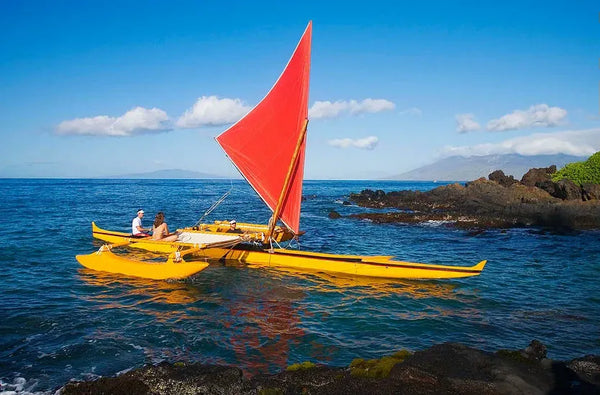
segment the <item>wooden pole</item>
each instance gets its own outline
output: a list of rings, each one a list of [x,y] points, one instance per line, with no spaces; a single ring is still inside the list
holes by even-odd
[[[294,151],[290,165],[288,169],[284,183],[277,205],[269,222],[269,228],[265,238],[265,242],[269,242],[278,219],[282,208],[283,202],[288,193],[289,188],[293,171],[296,166],[298,157],[302,143],[306,134],[308,122],[306,118]]]

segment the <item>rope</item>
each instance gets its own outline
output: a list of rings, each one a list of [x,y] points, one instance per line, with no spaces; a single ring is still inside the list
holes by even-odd
[[[300,243],[299,238],[296,234],[288,243],[286,247],[283,248],[285,249],[290,248],[294,248],[293,244],[296,243],[296,249],[300,250]]]
[[[281,245],[274,239],[272,237],[271,242],[271,249],[272,247],[272,242],[274,242],[277,246],[277,248],[282,249]]]
[[[227,197],[231,192],[233,188],[233,184],[232,183],[230,190],[228,191],[215,202],[203,215],[197,222],[194,226],[196,226],[200,225],[206,216],[208,215],[218,207]]]

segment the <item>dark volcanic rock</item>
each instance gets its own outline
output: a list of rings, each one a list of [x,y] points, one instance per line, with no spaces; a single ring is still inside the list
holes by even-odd
[[[536,187],[545,191],[549,194],[554,197],[558,197],[559,194],[560,196],[560,191],[557,183],[556,183],[551,180],[547,180],[545,181],[541,181],[536,183]]]
[[[113,378],[103,378],[90,382],[70,382],[62,388],[63,394],[259,394],[433,394],[443,393],[464,394],[537,394],[551,393],[572,394],[592,394],[600,392],[600,356],[588,356],[565,363],[545,359],[545,346],[534,340],[526,349],[517,351],[501,350],[494,354],[474,349],[458,343],[445,343],[411,354],[405,351],[376,360],[355,360],[346,369],[309,364],[272,375],[259,375],[249,379],[243,377],[241,370],[231,367],[178,363],[144,367]]]
[[[455,226],[465,228],[499,228],[533,226],[547,227],[561,230],[578,229],[600,229],[600,200],[581,201],[581,188],[566,180],[556,183],[549,181],[542,182],[548,188],[541,188],[515,183],[505,187],[496,182],[482,178],[468,183],[464,186],[457,184],[441,186],[428,192],[410,191],[401,191],[385,193],[381,191],[364,190],[359,194],[351,194],[350,199],[360,206],[374,208],[394,208],[400,211],[351,214],[352,217],[383,223],[395,222],[414,223],[430,221],[447,221]]]
[[[515,183],[518,183],[518,181],[514,179],[513,175],[506,176],[502,170],[497,170],[489,174],[488,178],[490,181],[494,181],[505,187],[507,187]]]
[[[591,200],[600,200],[600,185],[596,184],[584,183],[582,186],[582,193],[583,199],[584,201]]]
[[[547,347],[537,340],[533,340],[530,344],[523,352],[531,359],[539,361],[547,357]]]
[[[360,195],[365,204],[371,207],[377,207],[383,205],[383,201],[386,197],[386,193],[382,190],[375,191],[368,189],[361,191]],[[352,200],[352,198],[349,199]]]
[[[528,172],[524,174],[521,180],[521,183],[527,186],[539,186],[536,184],[542,183],[547,181],[551,181],[551,175],[556,172],[556,165],[551,166],[546,168],[534,168],[529,170]]]
[[[249,393],[268,394],[316,394],[339,393],[357,386],[365,391],[366,387],[360,383],[352,382],[353,380],[344,368],[334,368],[323,366],[317,366],[310,369],[302,369],[294,371],[286,371],[273,375],[260,375],[251,379],[246,387]]]
[[[240,394],[244,383],[242,370],[233,367],[178,363],[174,364],[164,362],[156,366],[148,365],[136,370],[131,371],[114,378],[102,378],[96,381],[88,382],[75,382],[67,384],[64,388],[62,394],[171,394],[175,395],[184,394]]]
[[[548,192],[552,196],[564,200],[578,200],[582,198],[582,190],[575,184],[571,181],[565,179],[558,182],[552,182],[551,175],[556,172],[556,166],[553,165],[547,168],[537,168],[529,170],[522,178],[521,183],[528,186],[535,186]]]
[[[598,388],[600,388],[600,356],[594,356],[590,355],[582,358],[578,358],[571,361],[568,365],[569,369],[575,372],[582,381],[586,381],[594,385]]]
[[[336,219],[341,218],[341,216],[337,211],[333,210],[329,212],[328,217],[328,218],[332,219]]]
[[[413,357],[409,358],[402,364],[395,367],[393,373],[396,374],[411,369],[425,373],[437,379],[430,388],[425,388],[431,393],[488,394],[506,393],[533,394],[549,393],[557,384],[554,379],[551,371],[547,371],[539,363],[530,363],[485,352],[454,343],[445,343],[420,352],[416,352]]]
[[[567,179],[564,179],[557,182],[556,195],[552,195],[563,200],[582,200],[581,188],[571,181]]]

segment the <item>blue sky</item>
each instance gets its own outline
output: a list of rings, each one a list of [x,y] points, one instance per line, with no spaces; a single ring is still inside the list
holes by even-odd
[[[224,175],[238,175],[213,138],[266,95],[287,62],[309,20],[313,20],[310,113],[305,179],[365,179],[392,176],[447,156],[518,152],[526,155],[560,153],[588,155],[600,149],[600,26],[597,2],[467,1],[384,2],[322,1],[285,2],[121,1],[0,1],[0,177],[97,177],[175,168]]]

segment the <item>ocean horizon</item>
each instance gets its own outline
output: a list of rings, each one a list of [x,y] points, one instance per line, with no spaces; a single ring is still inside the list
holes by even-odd
[[[3,180],[53,180],[58,181],[65,180],[79,180],[83,181],[87,180],[110,181],[118,180],[129,181],[141,181],[145,180],[160,181],[167,181],[171,180],[178,181],[194,180],[203,181],[217,181],[243,183],[247,183],[241,176],[238,178],[216,177],[210,178],[145,178],[99,177],[75,177],[71,178],[67,177],[0,177],[0,181]],[[364,179],[335,179],[304,179],[303,182],[354,182],[399,183],[432,184],[436,187],[447,184],[458,183],[464,184],[474,180],[401,180],[384,178]],[[361,191],[354,191],[357,193]]]

